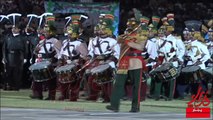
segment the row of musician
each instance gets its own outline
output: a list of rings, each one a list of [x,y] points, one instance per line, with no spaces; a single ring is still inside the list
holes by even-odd
[[[120,44],[119,40],[123,39],[123,35],[118,41],[100,30],[101,31],[96,31],[97,36],[90,39],[88,46],[83,40],[73,37],[72,34],[68,34],[67,39],[62,42],[61,47],[56,38],[48,36],[48,32],[45,36],[46,39],[40,41],[34,51],[37,57],[34,64],[29,67],[34,77],[32,98],[42,98],[42,82],[47,81],[48,83],[49,95],[47,99],[55,100],[56,85],[56,81],[58,81],[61,93],[60,100],[68,99],[75,102],[79,97],[79,91],[82,87],[88,95],[87,100],[97,100],[101,91],[104,102],[109,102],[114,79],[116,72],[116,65],[119,61],[120,51]],[[157,38],[151,31],[149,37],[144,47],[146,51],[140,53],[147,61],[146,65],[149,69],[143,73],[144,77],[143,84],[150,83],[150,93],[157,101],[161,95],[170,100],[175,96],[169,91],[173,91],[175,86],[169,90],[167,86],[162,85],[169,81],[174,81],[180,75],[186,77],[177,80],[177,92],[180,98],[184,96],[184,89],[186,89],[186,85],[192,85],[192,94],[196,94],[196,88],[193,88],[195,84],[201,84],[207,87],[203,88],[207,90],[208,83],[211,78],[212,77],[206,78],[205,75],[212,76],[212,58],[210,58],[210,52],[205,44],[192,38],[194,37],[184,33],[185,43],[179,38],[169,33],[159,33]],[[141,99],[145,99],[146,91],[147,87],[144,87],[142,91],[142,95]],[[212,42],[211,40],[209,50],[212,50]],[[132,39],[131,36],[127,36],[126,39]],[[54,60],[56,57],[58,60],[55,64]],[[157,87],[159,83],[162,83],[159,88]],[[161,88],[166,89],[161,91]],[[149,80],[151,76],[151,83]]]
[[[33,93],[30,98],[43,99],[43,83],[47,83],[49,92],[47,100],[55,100],[56,94],[56,89],[58,85],[61,93],[60,100],[68,99],[71,101],[76,101],[79,97],[79,92],[81,87],[88,94],[88,100],[98,100],[101,91],[104,102],[109,102],[114,79],[117,71],[117,64],[122,53],[123,46],[128,45],[125,41],[134,39],[136,42],[141,40],[139,35],[133,37],[129,35],[133,33],[139,34],[137,30],[135,31],[128,32],[124,35],[119,36],[117,41],[104,29],[99,29],[95,31],[95,37],[91,38],[88,45],[82,40],[78,38],[79,36],[74,31],[67,30],[68,34],[66,39],[61,42],[55,37],[49,29],[43,29],[39,36],[39,42],[34,49],[33,52],[35,59],[31,59],[31,63],[34,63],[29,68],[32,73],[34,80],[32,84],[32,89]],[[144,77],[142,90],[142,95],[141,99],[145,99],[147,87],[146,87],[148,82],[150,82],[150,93],[157,101],[161,95],[168,99],[172,99],[174,96],[173,92],[175,87],[174,85],[169,89],[169,85],[163,85],[169,81],[174,81],[180,75],[185,73],[186,77],[177,81],[177,90],[180,97],[183,97],[184,90],[189,83],[192,90],[195,84],[204,84],[206,90],[208,82],[205,74],[212,76],[212,59],[210,55],[212,56],[212,49],[213,42],[212,35],[212,31],[210,31],[210,40],[208,46],[197,40],[191,35],[186,32],[184,34],[185,44],[181,39],[167,31],[160,32],[156,35],[153,31],[149,31],[148,38],[145,43],[140,46],[130,46],[130,48],[139,49],[140,53],[130,54],[131,57],[143,56],[146,61],[146,65],[148,69],[143,72]],[[17,36],[13,34],[18,34],[18,28],[14,27],[12,30],[13,35],[11,39]],[[14,50],[9,50],[10,55],[18,53]],[[196,94],[196,88],[192,93],[192,94]],[[144,49],[143,53],[140,48]],[[149,81],[151,76],[151,82]]]

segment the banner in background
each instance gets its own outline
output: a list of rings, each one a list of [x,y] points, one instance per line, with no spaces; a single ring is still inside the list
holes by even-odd
[[[114,15],[114,20],[115,18],[113,25],[113,30],[114,35],[118,36],[118,32],[119,16],[119,4],[117,3],[73,3],[65,2],[49,1],[45,1],[44,6],[45,4],[45,10],[46,12],[57,13],[93,13],[106,14],[110,14]]]

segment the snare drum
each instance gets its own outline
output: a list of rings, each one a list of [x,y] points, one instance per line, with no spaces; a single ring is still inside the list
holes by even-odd
[[[36,63],[35,63],[29,67],[29,69],[31,72],[33,76],[35,82],[43,82],[51,79],[55,77],[56,76],[53,70],[53,67],[52,67],[50,62],[48,61],[44,61]]]
[[[110,66],[109,64],[102,64],[104,65],[100,65],[96,67],[95,66],[92,70],[91,68],[91,74],[95,76],[95,82],[99,84],[103,84],[111,82],[114,80],[113,78],[115,74],[113,70]]]
[[[181,72],[181,76],[186,76],[184,77],[183,77],[184,83],[189,84],[190,83],[199,82],[199,81],[201,78],[202,77],[201,73],[200,69],[201,70],[199,66],[187,66],[183,68],[182,68]]]
[[[157,77],[158,79],[156,80],[161,80],[159,81],[164,82],[171,80],[174,80],[178,75],[178,70],[171,64],[173,63],[165,63],[161,65],[157,67],[157,68],[150,72],[151,75]]]
[[[58,79],[59,82],[62,83],[70,83],[75,81],[76,80],[77,80],[75,71],[76,72],[77,70],[77,66],[74,64],[69,64],[55,68],[55,71],[57,75]]]

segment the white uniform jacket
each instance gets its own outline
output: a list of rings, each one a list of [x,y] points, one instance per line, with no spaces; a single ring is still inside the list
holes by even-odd
[[[115,58],[119,59],[120,51],[120,47],[116,40],[110,37],[103,38],[97,37],[93,38],[90,39],[88,47],[89,55],[93,57],[99,55],[106,55],[110,54],[114,56]],[[114,62],[110,62],[109,65],[113,68],[117,67],[116,66]]]

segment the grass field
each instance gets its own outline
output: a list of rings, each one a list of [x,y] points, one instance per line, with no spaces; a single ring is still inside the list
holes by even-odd
[[[5,91],[1,90],[1,97],[0,99],[1,103],[1,107],[7,107],[26,108],[33,108],[52,109],[70,110],[75,111],[106,111],[105,106],[109,103],[103,103],[99,100],[96,102],[87,101],[81,98],[77,102],[61,101],[52,101],[38,100],[34,100],[29,98],[29,94],[31,94],[31,92],[28,88],[28,90],[12,91]],[[146,99],[146,101],[142,102],[141,103],[141,112],[151,112],[155,113],[166,112],[185,113],[185,110],[187,106],[187,102],[189,102],[189,98],[188,100],[183,100],[163,101],[165,100],[156,101],[152,99]],[[130,110],[131,106],[131,102],[129,101],[121,101],[121,106],[120,111],[124,111],[126,112]],[[210,106],[211,108],[211,112],[212,110],[212,100]],[[44,94],[47,95],[47,93]]]

